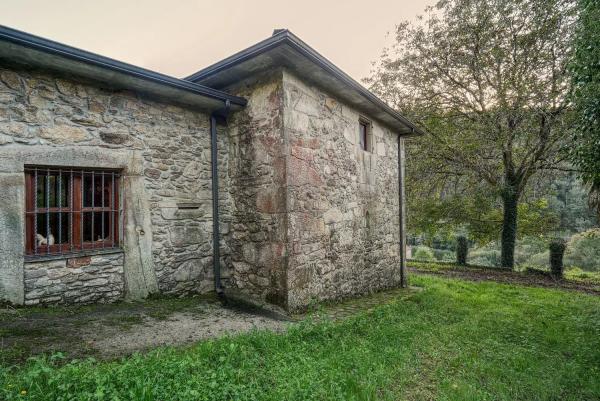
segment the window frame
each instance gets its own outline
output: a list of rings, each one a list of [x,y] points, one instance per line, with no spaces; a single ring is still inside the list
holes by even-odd
[[[372,135],[371,133],[372,129],[372,125],[371,121],[363,117],[359,117],[359,138],[358,143],[361,150],[371,153],[372,149]],[[363,147],[362,140],[362,127],[364,127],[364,145]]]
[[[76,255],[90,251],[117,250],[121,249],[122,228],[121,175],[120,171],[114,169],[27,165],[24,170],[25,182],[25,258],[37,258]],[[67,215],[66,242],[58,243],[51,245],[38,245],[36,238],[36,221],[39,214],[49,219],[51,213],[58,213],[59,231],[57,242],[63,241],[62,216]],[[48,192],[49,186],[46,180],[45,194],[47,206],[40,207],[36,204],[38,183],[39,177],[59,176],[68,179],[66,193],[67,205],[62,205],[61,193],[57,196],[59,204],[49,208]],[[108,213],[108,236],[101,240],[94,241],[94,223],[95,213]],[[91,206],[84,206],[84,182],[89,174],[92,178]],[[94,206],[95,186],[95,177],[102,177],[102,206]],[[83,220],[86,213],[91,213],[91,241],[84,241],[84,231]],[[110,195],[107,204],[104,193],[108,189]]]

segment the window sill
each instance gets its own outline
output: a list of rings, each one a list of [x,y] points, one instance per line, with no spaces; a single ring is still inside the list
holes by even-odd
[[[110,249],[94,249],[71,253],[67,253],[55,255],[50,254],[48,255],[25,255],[25,263],[35,263],[56,260],[63,260],[75,258],[91,256],[123,253],[124,252],[122,248],[112,248]]]

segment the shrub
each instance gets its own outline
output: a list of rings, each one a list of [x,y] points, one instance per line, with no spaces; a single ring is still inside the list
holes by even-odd
[[[435,260],[434,254],[431,248],[430,248],[426,246],[416,246],[413,255],[413,259],[420,260],[428,261],[432,261]]]
[[[433,253],[435,258],[439,261],[449,262],[453,262],[455,261],[454,256],[454,252],[450,250],[440,249],[433,249]]]
[[[460,265],[464,266],[467,264],[468,246],[468,242],[466,237],[462,236],[458,236],[457,238],[456,253],[456,260],[458,265]]]
[[[573,235],[568,242],[565,254],[565,265],[579,267],[584,270],[591,271],[600,271],[600,229],[592,229],[581,233]]]
[[[563,277],[563,257],[566,247],[565,241],[561,239],[555,239],[550,243],[549,248],[550,255],[549,259],[551,272],[554,276]]]
[[[546,251],[538,253],[530,257],[524,264],[528,266],[547,267],[549,262],[550,254],[549,250],[546,250]]]
[[[529,260],[535,255],[541,253],[545,252],[548,248],[548,242],[540,237],[532,236],[527,236],[517,241],[515,248],[515,263],[518,265],[527,265]],[[547,260],[542,264],[546,266],[548,261]]]
[[[497,249],[492,249],[490,245],[481,248],[476,249],[469,253],[468,258],[469,264],[476,265],[495,267],[500,267],[500,251]]]

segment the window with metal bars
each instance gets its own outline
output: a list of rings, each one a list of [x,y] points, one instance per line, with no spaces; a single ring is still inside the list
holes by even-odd
[[[37,256],[69,254],[101,249],[113,249],[119,247],[121,214],[120,209],[119,190],[120,176],[118,171],[33,166],[25,168],[26,190],[26,255],[33,257]]]

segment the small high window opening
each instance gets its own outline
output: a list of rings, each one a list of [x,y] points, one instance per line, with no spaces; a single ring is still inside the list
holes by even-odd
[[[119,190],[120,176],[118,171],[47,167],[25,167],[26,189],[26,255],[32,256],[58,255],[75,253],[89,250],[118,248],[120,235],[120,209]]]
[[[361,119],[359,122],[359,144],[361,149],[369,152],[371,149],[371,141],[372,143],[371,134],[371,125],[368,121]]]

